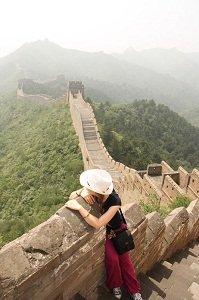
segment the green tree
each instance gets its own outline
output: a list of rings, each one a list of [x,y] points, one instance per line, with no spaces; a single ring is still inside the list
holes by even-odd
[[[21,99],[19,101],[14,95],[9,98],[6,98],[1,101],[0,120],[0,169],[1,167],[0,177],[0,246],[19,236],[30,229],[49,218],[58,208],[62,206],[71,192],[79,186],[79,175],[83,170],[83,163],[77,137],[73,128],[70,113],[66,103],[54,103],[50,105],[46,105],[46,103],[38,103]]]

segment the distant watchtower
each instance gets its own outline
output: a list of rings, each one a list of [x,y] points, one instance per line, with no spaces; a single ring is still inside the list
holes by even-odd
[[[75,99],[76,95],[80,92],[81,93],[83,98],[84,98],[84,84],[83,86],[82,81],[69,81],[68,84],[68,91],[69,93],[70,91]]]

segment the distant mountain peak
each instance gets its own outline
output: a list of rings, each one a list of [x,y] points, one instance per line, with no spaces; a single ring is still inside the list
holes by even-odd
[[[41,48],[47,47],[49,48],[50,47],[63,48],[57,44],[56,43],[51,41],[47,39],[42,39],[44,40],[37,40],[32,42],[28,42],[22,45],[22,47],[18,49],[24,48],[35,47],[43,47]]]
[[[124,52],[124,54],[132,54],[133,52],[133,54],[138,52],[134,49],[134,48],[130,46],[130,47],[127,48]]]

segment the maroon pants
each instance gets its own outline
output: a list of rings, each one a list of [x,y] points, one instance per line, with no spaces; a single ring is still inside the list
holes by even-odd
[[[121,255],[118,254],[115,249],[111,240],[107,238],[106,237],[105,248],[105,262],[107,277],[107,286],[110,290],[116,287],[120,287],[124,285],[129,294],[138,293],[140,292],[140,285],[136,277],[135,271],[128,252],[125,253]]]

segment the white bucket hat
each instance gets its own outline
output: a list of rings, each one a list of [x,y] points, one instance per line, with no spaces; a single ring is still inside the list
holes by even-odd
[[[87,188],[97,193],[105,195],[109,195],[112,193],[113,189],[112,177],[111,176],[107,171],[99,169],[91,169],[84,171],[80,176],[80,183],[82,186]]]

